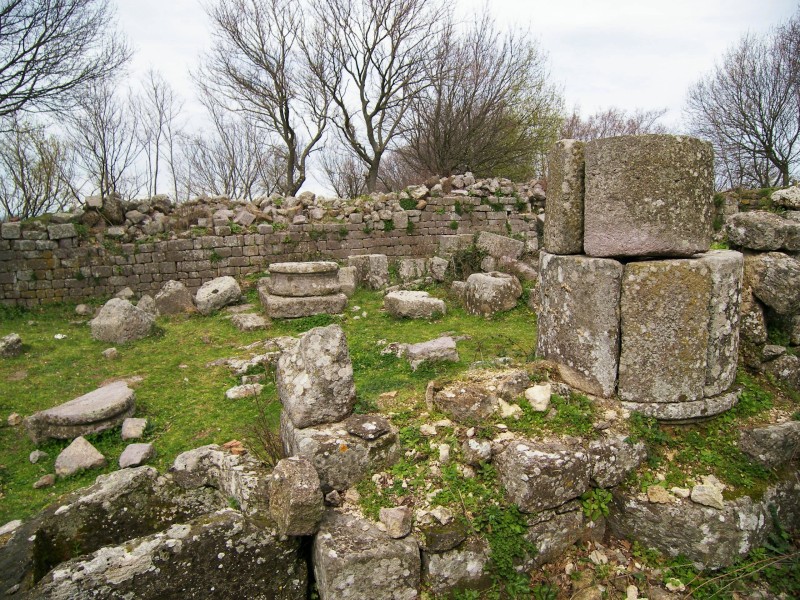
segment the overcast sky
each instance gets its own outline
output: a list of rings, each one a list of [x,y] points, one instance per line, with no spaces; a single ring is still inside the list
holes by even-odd
[[[612,105],[631,110],[668,108],[664,123],[672,127],[680,127],[681,111],[689,85],[714,66],[729,46],[747,32],[761,34],[793,15],[800,5],[796,0],[456,0],[455,15],[461,19],[486,5],[501,25],[517,26],[529,29],[549,55],[553,80],[562,87],[568,108],[579,105],[584,116]],[[209,25],[202,5],[215,0],[117,0],[119,26],[137,51],[130,69],[134,79],[151,67],[159,70],[185,99],[191,120],[200,119],[201,110],[193,99],[195,91],[188,72],[196,67],[200,56],[211,44]]]

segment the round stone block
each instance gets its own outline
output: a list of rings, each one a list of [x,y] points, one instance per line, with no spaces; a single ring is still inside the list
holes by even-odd
[[[269,293],[277,296],[292,297],[325,296],[340,293],[341,287],[338,276],[338,264],[331,261],[318,261],[314,262],[297,262],[275,263],[269,266],[271,276],[268,285]]]

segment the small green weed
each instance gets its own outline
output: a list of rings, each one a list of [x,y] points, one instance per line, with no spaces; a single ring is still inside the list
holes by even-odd
[[[400,199],[399,203],[402,209],[407,211],[416,209],[417,201],[410,198]]]
[[[592,521],[596,521],[609,515],[609,507],[613,499],[610,492],[602,488],[595,488],[584,493],[581,497],[581,503],[583,511],[586,517]]]

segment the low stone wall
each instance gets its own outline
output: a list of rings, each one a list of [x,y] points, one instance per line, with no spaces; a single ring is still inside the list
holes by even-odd
[[[179,225],[180,219],[164,219],[163,231],[124,244],[122,240],[131,239],[131,228],[103,227],[96,231],[79,222],[73,224],[69,215],[20,223],[3,223],[0,229],[0,303],[30,306],[43,303],[107,297],[128,286],[138,294],[155,294],[167,280],[178,280],[193,290],[212,278],[229,275],[237,278],[264,270],[273,262],[303,261],[322,258],[340,260],[355,254],[384,254],[391,258],[433,256],[441,235],[470,234],[486,231],[518,236],[531,241],[532,248],[536,248],[538,220],[529,198],[519,194],[474,196],[464,191],[463,195],[426,196],[419,209],[391,211],[386,219],[362,219],[358,208],[331,216],[294,218],[289,222],[256,220],[245,226],[237,225],[233,209],[222,225],[219,217],[200,217],[182,224],[186,230],[179,233],[168,228]],[[228,202],[241,213],[249,209],[249,205]],[[194,214],[211,215],[212,209],[200,207]],[[209,226],[200,228],[198,221]]]

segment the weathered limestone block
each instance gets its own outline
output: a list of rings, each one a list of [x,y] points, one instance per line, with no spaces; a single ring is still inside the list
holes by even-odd
[[[121,545],[104,547],[91,554],[63,563],[43,578],[32,592],[32,597],[46,599],[89,597],[103,599],[134,597],[146,600],[158,600],[171,597],[205,597],[301,600],[307,596],[307,569],[299,549],[300,541],[295,538],[278,536],[278,532],[231,509],[224,509],[187,523],[173,526],[162,532],[128,541]]]
[[[765,211],[738,212],[731,216],[726,224],[729,241],[737,246],[760,251],[774,251],[783,248],[786,238],[786,226],[792,224],[777,214]]]
[[[195,304],[200,313],[207,315],[228,305],[237,302],[241,298],[242,292],[240,287],[234,278],[229,276],[219,277],[207,282],[200,287],[195,295]]]
[[[433,394],[433,402],[439,409],[445,412],[458,421],[468,421],[485,418],[497,410],[499,406],[499,400],[510,402],[524,393],[530,382],[528,375],[523,369],[500,372],[486,371],[468,371],[464,377],[447,384]]]
[[[268,293],[265,288],[259,288],[259,298],[268,316],[272,318],[296,318],[321,314],[338,314],[342,312],[347,303],[347,296],[342,293],[333,294],[324,296],[292,297],[276,296]]]
[[[401,507],[381,508],[379,514],[380,522],[386,526],[386,531],[389,536],[396,539],[405,537],[411,532],[413,513],[409,507],[405,506],[399,506]]]
[[[123,381],[117,381],[104,386],[70,401],[49,409],[35,413],[25,419],[25,425],[32,441],[37,444],[48,439],[72,439],[79,436],[95,433],[118,426],[135,412],[135,392]]]
[[[774,526],[769,507],[774,505],[782,525],[790,527],[800,518],[800,481],[795,473],[786,480],[768,488],[761,500],[753,501],[748,495],[726,502],[723,509],[702,506],[687,499],[659,505],[639,498],[638,490],[630,491],[617,488],[613,491],[614,500],[607,521],[614,535],[624,539],[635,540],[672,557],[684,555],[699,568],[720,568],[728,566],[764,542]]]
[[[424,277],[427,273],[427,260],[423,258],[406,258],[398,261],[398,275],[401,281],[407,282]]]
[[[67,477],[79,471],[88,469],[99,468],[106,465],[106,459],[92,444],[82,437],[77,437],[71,444],[61,451],[55,461],[55,474],[61,477]]]
[[[418,318],[436,318],[446,314],[446,306],[443,300],[430,296],[429,292],[419,291],[399,290],[387,294],[384,298],[384,307],[388,313],[395,317]]]
[[[278,461],[273,470],[269,485],[269,511],[282,535],[297,536],[315,535],[324,513],[324,505],[319,476],[311,463],[303,458],[291,457]]]
[[[351,412],[355,402],[355,390],[352,365],[344,332],[338,324],[311,329],[286,347],[279,358],[276,369],[276,383],[280,399],[286,412],[296,427],[301,428],[344,420]]]
[[[314,540],[312,561],[321,600],[412,600],[418,597],[421,571],[419,548],[413,537],[393,539],[376,528],[372,522],[329,509],[326,514],[319,532]]]
[[[780,382],[784,383],[797,390],[800,390],[800,357],[793,355],[785,354],[775,359],[770,361],[763,365],[765,371],[773,376]]]
[[[717,396],[690,401],[662,402],[622,402],[622,407],[630,411],[637,411],[647,416],[654,417],[660,420],[673,422],[676,424],[688,422],[716,415],[726,411],[735,406],[739,398],[739,390],[733,390]]]
[[[470,314],[482,316],[490,316],[499,312],[508,311],[515,307],[519,298],[522,294],[522,288],[519,281],[515,276],[499,272],[492,272],[488,273],[474,273],[467,278],[463,298],[465,310]]]
[[[707,367],[704,394],[707,398],[721,394],[730,388],[735,381],[739,347],[739,322],[742,288],[744,259],[741,253],[730,251],[712,251],[697,257],[710,268],[712,289],[709,310]]]
[[[517,260],[523,253],[525,249],[524,242],[505,236],[500,235],[486,231],[481,231],[478,235],[477,239],[475,243],[477,248],[486,252],[488,256],[498,259],[502,257],[509,257]]]
[[[422,552],[422,579],[433,593],[445,595],[456,590],[482,590],[488,588],[491,584],[489,565],[490,548],[486,540],[478,537],[471,537],[454,549],[440,553]]]
[[[447,259],[451,258],[456,252],[467,249],[474,244],[474,236],[470,234],[457,234],[455,235],[445,235],[439,236],[439,242],[437,252],[437,256]]]
[[[377,416],[370,417],[376,421],[376,431],[386,431],[378,437],[370,435],[370,439],[353,434],[349,431],[347,421],[298,429],[284,410],[281,415],[281,438],[286,456],[299,456],[312,463],[319,476],[323,492],[346,489],[360,480],[373,470],[377,470],[391,466],[399,458],[400,448],[397,443],[397,431],[384,418]]]
[[[22,353],[23,347],[21,338],[17,333],[12,333],[0,338],[0,358],[9,358],[18,356]]]
[[[579,254],[583,253],[584,215],[584,143],[576,140],[564,139],[556,142],[548,154],[548,186],[547,201],[545,205],[544,250],[549,253],[562,255]]]
[[[158,311],[153,298],[149,295],[145,294],[139,300],[136,305],[139,309],[144,311],[150,314],[154,317],[158,317],[159,315]]]
[[[772,204],[792,210],[800,210],[800,186],[793,186],[785,189],[775,191],[771,196]]]
[[[458,362],[459,358],[455,340],[451,337],[447,336],[443,336],[432,340],[419,343],[406,345],[403,353],[410,363],[412,370],[416,370],[421,364],[428,361],[435,362],[443,361]]]
[[[47,225],[48,237],[52,240],[57,240],[77,237],[77,232],[74,223],[65,223],[61,224]]]
[[[148,336],[152,331],[156,319],[150,314],[132,304],[127,300],[116,298],[112,298],[102,307],[95,318],[90,321],[92,335],[94,339],[118,344],[127,343]]]
[[[267,287],[269,293],[274,295],[288,297],[324,296],[340,293],[341,289],[338,277],[338,264],[331,261],[318,261],[316,262],[296,262],[274,263],[269,265],[270,278]]]
[[[348,298],[352,296],[355,291],[357,283],[357,277],[356,268],[348,266],[349,267],[340,267],[338,271],[338,278],[341,291]]]
[[[127,446],[120,456],[119,461],[119,465],[121,469],[140,466],[155,457],[155,449],[152,443],[134,443]]]
[[[745,259],[745,281],[752,289],[754,295],[766,305],[782,315],[792,315],[800,313],[800,261],[781,252],[772,252],[763,254],[748,255]]]
[[[252,313],[244,313],[240,314],[236,314],[231,317],[231,322],[238,330],[246,332],[265,329],[270,325],[269,321],[264,316]]]
[[[171,280],[165,283],[153,299],[160,315],[168,315],[192,312],[196,310],[191,292],[182,282]]]
[[[620,338],[620,299],[623,265],[615,260],[593,258],[582,256],[559,256],[541,252],[540,257],[540,276],[537,351],[538,356],[557,363],[562,377],[569,385],[595,395],[608,397],[614,394],[616,386]]]
[[[122,423],[121,438],[125,441],[134,439],[138,439],[144,436],[144,433],[148,423],[147,419],[143,418],[125,418]]]
[[[579,496],[590,488],[590,465],[588,455],[576,445],[571,447],[557,441],[545,441],[523,440],[512,442],[494,458],[500,481],[506,491],[508,499],[519,506],[521,511],[531,513],[558,506]]]
[[[428,260],[427,268],[433,279],[440,282],[445,281],[449,264],[449,263],[446,259],[439,257],[433,257]]]
[[[612,436],[591,441],[588,450],[589,459],[591,466],[591,480],[595,486],[603,488],[613,487],[623,482],[629,473],[637,469],[647,456],[647,450],[645,444],[641,441],[633,443],[628,441],[627,436],[621,435]]]
[[[588,524],[578,501],[571,501],[553,510],[544,510],[529,518],[528,529],[525,535],[525,539],[536,547],[536,554],[525,561],[525,567],[531,569],[556,560],[561,557],[566,550],[585,536]]]
[[[618,388],[619,397],[624,401],[646,403],[666,403],[689,402],[703,400],[707,371],[709,310],[712,300],[712,279],[709,267],[705,261],[680,259],[629,263],[625,266],[621,298],[621,347]]]
[[[743,452],[767,468],[777,468],[789,462],[800,454],[800,421],[788,421],[784,423],[749,429],[740,432],[738,445]]]
[[[643,135],[639,136],[622,136],[593,140],[585,144],[584,250],[587,255],[599,257],[644,256],[686,257],[709,250],[712,237],[713,205],[713,150],[710,143],[689,137],[665,135]]]
[[[357,276],[357,282],[367,288],[375,290],[385,288],[389,283],[388,260],[387,255],[377,254],[372,254],[368,255],[356,255],[348,257],[348,265],[356,268]]]

